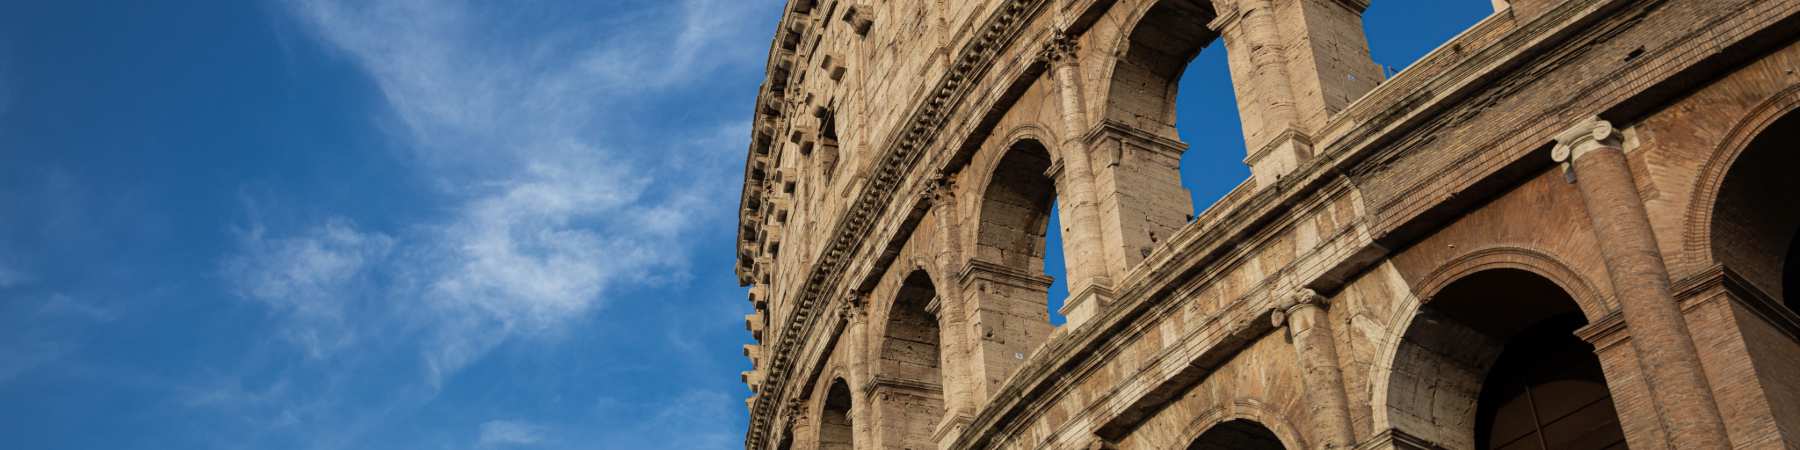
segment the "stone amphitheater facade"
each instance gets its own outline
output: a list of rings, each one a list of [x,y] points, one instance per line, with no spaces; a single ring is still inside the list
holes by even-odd
[[[1800,284],[1800,239],[1800,0],[1493,0],[1498,11],[1391,78],[1371,60],[1360,18],[1369,0],[789,0],[774,38],[757,104],[741,202],[737,276],[751,291],[749,398],[748,450],[1178,449],[1800,449],[1800,302],[1783,292]],[[1186,145],[1174,128],[1176,83],[1198,52],[1226,50],[1252,176],[1218,202],[1196,210],[1177,173]],[[1044,274],[1045,235],[1052,207],[1061,219],[1067,274]],[[1052,326],[1045,301],[1055,275],[1069,282],[1065,325]]]

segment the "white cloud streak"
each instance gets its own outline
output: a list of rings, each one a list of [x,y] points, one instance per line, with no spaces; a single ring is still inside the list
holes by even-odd
[[[757,66],[766,30],[752,26],[744,12],[764,6],[735,0],[696,0],[647,4],[644,10],[580,21],[540,4],[507,3],[508,12],[473,0],[289,0],[284,4],[319,38],[368,71],[402,126],[392,131],[414,151],[415,176],[432,184],[455,207],[434,218],[381,230],[368,229],[351,218],[334,217],[312,224],[265,223],[255,213],[236,253],[222,260],[220,274],[235,295],[265,306],[281,329],[279,338],[300,348],[326,373],[350,372],[384,358],[370,353],[413,352],[425,372],[418,384],[395,387],[435,392],[447,379],[511,339],[561,334],[568,324],[603,308],[613,290],[679,282],[687,278],[687,254],[698,224],[726,227],[735,198],[733,186],[747,129],[736,114],[666,126],[641,117],[721,69]],[[541,443],[547,429],[519,422],[493,421],[481,425],[481,444]],[[664,127],[648,140],[633,130]]]
[[[0,288],[6,288],[21,284],[29,280],[29,276],[16,270],[0,265]]]
[[[478,445],[491,446],[498,444],[536,444],[545,442],[544,427],[527,423],[508,421],[496,420],[481,424]]]
[[[415,224],[393,236],[359,229],[350,219],[334,218],[289,236],[271,236],[259,222],[243,235],[242,254],[227,259],[223,271],[240,296],[263,302],[293,325],[287,336],[321,358],[358,341],[360,328],[385,327],[379,323],[346,323],[345,309],[361,301],[396,305],[384,320],[401,315],[425,336],[419,351],[435,380],[460,369],[514,335],[555,332],[563,324],[603,306],[610,288],[672,281],[685,276],[686,241],[694,223],[722,214],[707,201],[729,195],[729,184],[719,180],[730,179],[731,158],[710,158],[741,151],[732,143],[747,132],[731,117],[669,134],[698,137],[634,143],[615,124],[632,125],[644,102],[689,87],[723,64],[755,60],[707,52],[743,48],[741,33],[755,34],[733,10],[750,7],[731,0],[695,0],[660,6],[615,23],[572,22],[539,29],[507,28],[507,16],[479,2],[451,0],[293,0],[287,4],[321,38],[364,67],[376,81],[417,152],[420,177],[442,187],[443,194],[461,201],[455,212],[435,221]],[[387,279],[386,291],[371,295],[371,279]],[[656,155],[678,155],[678,162]]]

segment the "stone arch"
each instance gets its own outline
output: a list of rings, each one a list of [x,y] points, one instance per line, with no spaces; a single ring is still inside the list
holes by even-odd
[[[1791,175],[1800,165],[1800,132],[1794,131],[1800,124],[1800,85],[1787,88],[1757,105],[1731,130],[1708,159],[1689,203],[1684,232],[1684,258],[1686,271],[1692,273],[1719,263],[1727,266],[1757,289],[1794,311],[1800,311],[1800,296],[1784,296],[1790,281],[1800,284],[1800,267],[1789,263],[1789,256],[1800,250],[1800,210],[1791,206],[1800,202],[1800,179]]]
[[[1565,398],[1569,402],[1584,402],[1572,408],[1542,410],[1547,422],[1561,419],[1598,421],[1593,433],[1576,435],[1608,443],[1622,442],[1623,436],[1607,382],[1594,348],[1573,335],[1574,330],[1606,314],[1593,315],[1577,296],[1585,283],[1570,282],[1573,273],[1541,262],[1507,261],[1502,255],[1531,255],[1512,250],[1453,261],[1422,282],[1417,293],[1421,301],[1406,320],[1391,342],[1386,378],[1376,380],[1377,426],[1389,429],[1396,439],[1421,440],[1450,450],[1487,449],[1492,442],[1480,439],[1498,436],[1513,437],[1546,435],[1493,433],[1502,424],[1517,424],[1518,411],[1534,412],[1528,398],[1522,411],[1509,383],[1532,387],[1543,378],[1508,378],[1536,367],[1531,364],[1565,364],[1544,370],[1559,374],[1571,370],[1580,392]],[[1519,357],[1545,342],[1557,343],[1562,359],[1546,362]],[[1544,423],[1533,422],[1534,430],[1544,429]]]
[[[924,269],[911,271],[898,286],[888,307],[881,333],[879,352],[879,374],[917,384],[936,387],[942,384],[941,337],[938,319],[932,311],[934,302],[938,299],[935,284]]]
[[[1044,239],[1052,206],[1057,196],[1056,185],[1047,173],[1053,165],[1049,148],[1036,139],[1019,139],[1003,149],[1003,154],[981,172],[985,175],[973,197],[975,201],[974,259],[1007,267],[1020,268],[1034,274],[1043,274]]]
[[[1601,293],[1592,280],[1574,271],[1571,264],[1565,260],[1545,250],[1523,246],[1497,246],[1475,250],[1444,263],[1421,279],[1414,292],[1422,301],[1429,302],[1432,295],[1451,283],[1478,272],[1496,269],[1513,269],[1527,271],[1538,275],[1554,283],[1572,297],[1588,320],[1597,321],[1618,308],[1616,300]],[[1414,309],[1403,314],[1416,314]],[[1395,317],[1402,321],[1406,317]]]
[[[1010,149],[1026,141],[1035,142],[1045,147],[1052,160],[1061,160],[1060,146],[1055,144],[1061,141],[1059,136],[1046,126],[1036,123],[1025,123],[1013,127],[1008,131],[1003,140],[1005,147]],[[991,174],[993,167],[986,167],[984,172]]]
[[[1713,150],[1705,163],[1690,199],[1685,217],[1683,243],[1684,265],[1688,272],[1699,270],[1714,264],[1711,225],[1719,189],[1727,173],[1754,138],[1760,135],[1777,120],[1800,108],[1800,85],[1792,85],[1766,99],[1753,108],[1733,127]]]
[[[1208,411],[1195,418],[1175,442],[1187,442],[1190,450],[1232,449],[1239,448],[1230,446],[1218,447],[1201,446],[1207,440],[1244,433],[1267,432],[1262,438],[1273,438],[1275,447],[1265,447],[1269,450],[1296,449],[1306,449],[1301,436],[1287,417],[1265,403],[1253,398],[1238,398],[1229,405],[1223,405]],[[1255,426],[1250,428],[1244,425]],[[1254,449],[1259,447],[1246,447]]]
[[[877,335],[875,370],[867,385],[861,388],[864,396],[874,397],[863,402],[873,408],[873,412],[863,416],[873,418],[872,448],[926,448],[931,446],[930,438],[933,426],[945,413],[945,356],[943,336],[937,315],[940,298],[933,278],[924,269],[914,269],[896,284]]]
[[[821,408],[817,438],[818,450],[851,450],[856,448],[855,443],[853,417],[850,412],[852,405],[852,395],[847,381],[840,377],[833,377]]]
[[[1132,13],[1130,23],[1122,33],[1113,53],[1121,55],[1106,74],[1109,84],[1104,92],[1105,117],[1169,139],[1175,139],[1175,99],[1179,81],[1188,64],[1204,49],[1220,38],[1220,34],[1207,27],[1218,15],[1212,0],[1157,0],[1143,3]]]

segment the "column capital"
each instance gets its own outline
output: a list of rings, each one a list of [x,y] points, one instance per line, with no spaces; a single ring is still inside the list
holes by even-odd
[[[1576,178],[1571,164],[1593,150],[1601,148],[1623,149],[1623,135],[1608,121],[1593,116],[1562,133],[1556,139],[1557,143],[1552,152],[1552,158],[1563,167],[1566,181],[1574,183]]]
[[[955,191],[956,183],[953,177],[941,172],[939,172],[927,181],[923,191],[923,199],[927,202],[934,205],[946,205],[953,204],[955,200]]]
[[[1040,55],[1040,59],[1059,65],[1074,65],[1078,58],[1079,45],[1075,36],[1068,34],[1066,30],[1058,30],[1053,33],[1050,38],[1045,42]]]
[[[801,398],[792,398],[789,402],[789,413],[787,417],[787,424],[789,427],[802,426],[806,425],[805,418],[807,414],[807,405]]]
[[[1327,299],[1310,288],[1299,288],[1277,302],[1271,309],[1271,322],[1274,327],[1280,327],[1287,323],[1289,317],[1304,309],[1311,308],[1324,309],[1327,305]]]
[[[847,322],[852,324],[859,323],[864,319],[864,306],[867,302],[868,292],[853,292],[851,296],[845,299],[838,312],[838,315]]]

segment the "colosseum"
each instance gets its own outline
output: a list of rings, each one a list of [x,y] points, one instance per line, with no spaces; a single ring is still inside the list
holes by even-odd
[[[739,219],[736,275],[750,290],[749,415],[746,450],[1677,449],[1800,449],[1800,300],[1783,297],[1800,277],[1800,186],[1800,0],[1493,0],[1495,12],[1395,75],[1372,61],[1361,20],[1370,0],[787,0],[774,37],[754,114]],[[1214,204],[1195,206],[1178,173],[1186,144],[1175,129],[1175,92],[1185,66],[1208,49],[1226,53],[1251,176]],[[1051,212],[1056,213],[1067,273],[1044,273]],[[1066,281],[1069,295],[1054,326],[1047,298],[1055,280]]]

